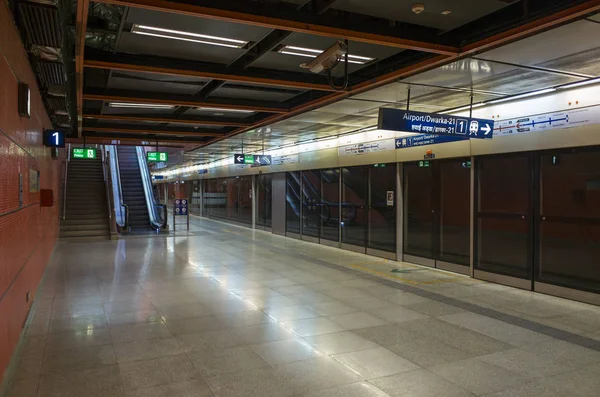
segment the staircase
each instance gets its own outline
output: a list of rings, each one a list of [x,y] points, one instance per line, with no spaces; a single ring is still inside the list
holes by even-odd
[[[123,202],[128,205],[129,211],[129,217],[128,221],[132,231],[152,230],[150,222],[146,200],[137,155],[136,148],[132,146],[119,146],[117,150],[121,183]]]
[[[71,159],[68,164],[67,177],[66,206],[65,213],[60,225],[60,238],[67,239],[110,239],[109,224],[105,183],[103,175],[103,167],[101,158],[95,159]]]

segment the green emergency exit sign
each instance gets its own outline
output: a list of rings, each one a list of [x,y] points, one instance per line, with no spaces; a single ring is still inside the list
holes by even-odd
[[[96,149],[94,148],[73,148],[72,155],[73,158],[80,159],[96,159],[96,154],[97,156]]]
[[[168,160],[168,153],[166,152],[147,152],[147,161],[150,162],[167,162]]]
[[[250,155],[246,154],[245,156],[244,154],[244,163],[247,164],[254,164],[254,155]]]

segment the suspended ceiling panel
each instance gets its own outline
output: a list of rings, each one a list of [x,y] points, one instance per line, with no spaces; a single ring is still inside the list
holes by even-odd
[[[159,109],[137,108],[117,108],[108,106],[109,102],[105,102],[102,108],[102,114],[109,114],[116,115],[129,114],[160,115],[169,115],[173,113],[174,109]]]
[[[600,46],[598,39],[600,35],[600,24],[593,22],[582,20],[540,34],[479,55],[478,58],[508,62],[528,66],[539,66],[550,63],[550,61],[563,58],[573,54],[579,54],[586,51],[595,50]],[[565,72],[577,72],[577,64],[563,64]]]
[[[173,94],[194,95],[200,90],[207,80],[201,79],[171,79],[167,76],[163,75],[146,73],[123,73],[114,71],[107,85],[108,89],[116,89]]]
[[[231,118],[242,119],[251,116],[255,112],[243,112],[225,111],[214,109],[203,109],[191,108],[186,111],[184,115],[201,116],[214,116]]]
[[[368,101],[343,100],[326,106],[316,110],[318,112],[335,113],[345,115],[351,115],[356,113],[361,112],[380,107],[380,104]]]
[[[600,76],[600,47],[595,48],[575,54],[569,55],[564,57],[540,64],[539,66],[556,70],[567,70],[567,71],[595,77]]]
[[[580,78],[576,78],[564,75],[560,75],[523,69],[516,69],[509,72],[486,79],[480,80],[473,85],[474,89],[486,91],[502,92],[511,95],[534,91],[581,80]]]
[[[223,97],[241,99],[253,99],[272,102],[282,102],[292,98],[303,92],[297,91],[280,90],[282,91],[263,89],[265,90],[257,89],[252,89],[251,87],[235,86],[234,87],[226,85],[212,92],[211,97]]]
[[[217,130],[223,129],[223,126],[207,125],[205,125],[201,123],[196,124],[184,123],[167,123],[168,127],[187,128],[194,128],[192,127],[197,126],[200,128],[204,130],[206,129]]]
[[[334,3],[333,8],[377,17],[411,23],[443,30],[450,30],[494,12],[508,5],[506,1],[494,0],[429,0],[425,2],[425,10],[419,14],[412,13],[412,4],[418,3],[413,0],[396,0],[392,1],[386,0],[338,0]],[[443,11],[451,11],[450,15],[442,15]]]
[[[109,125],[113,124],[128,125],[139,125],[140,121],[117,120],[116,120],[99,119],[95,122],[99,125]],[[144,126],[158,126],[161,122],[147,121],[143,121]]]

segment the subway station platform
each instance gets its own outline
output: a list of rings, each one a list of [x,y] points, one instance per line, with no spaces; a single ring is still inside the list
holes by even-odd
[[[416,396],[597,396],[600,389],[600,307],[493,284],[438,270],[381,259],[203,219],[192,216],[190,231],[177,231],[168,236],[140,236],[113,241],[59,243],[55,249],[26,328],[18,362],[14,364],[7,397],[79,397],[214,396],[218,397],[339,396]]]

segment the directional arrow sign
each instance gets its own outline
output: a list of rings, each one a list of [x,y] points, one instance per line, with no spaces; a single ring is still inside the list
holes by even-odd
[[[491,139],[493,135],[494,120],[459,117],[444,114],[428,113],[387,108],[380,108],[379,112],[378,129],[407,132],[429,135],[437,135],[454,136],[467,138],[486,139]]]
[[[234,163],[237,164],[244,164],[244,155],[242,154],[235,154],[234,157]]]

